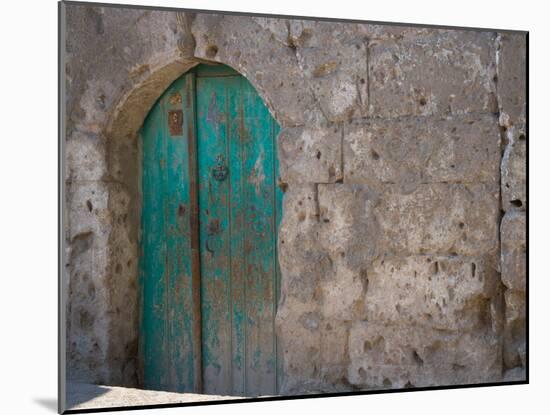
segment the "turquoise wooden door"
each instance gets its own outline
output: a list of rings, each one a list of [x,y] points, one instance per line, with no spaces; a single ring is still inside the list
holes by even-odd
[[[279,127],[250,83],[229,67],[200,65],[172,84],[151,110],[141,131],[143,157],[141,259],[142,309],[140,345],[143,387],[152,389],[246,396],[277,394],[280,371],[280,352],[275,334],[274,322],[279,290],[279,270],[277,258],[277,230],[281,215],[282,192],[277,185],[278,173],[276,138]]]

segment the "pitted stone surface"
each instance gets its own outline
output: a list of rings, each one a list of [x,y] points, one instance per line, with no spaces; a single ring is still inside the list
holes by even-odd
[[[349,344],[351,361],[348,377],[352,384],[362,388],[395,388],[476,383],[501,378],[501,362],[500,343],[498,337],[488,331],[470,332],[457,332],[424,328],[409,324],[388,325],[371,322],[357,321],[351,327]]]
[[[526,284],[526,217],[525,212],[509,212],[503,218],[501,225],[501,230],[502,246],[501,250],[502,272],[502,281],[508,288],[525,292]]]
[[[206,14],[199,14],[193,19],[192,30],[196,42],[195,57],[228,64],[248,78],[270,109],[277,120],[284,126],[302,125],[310,120],[321,120],[322,116],[310,88],[304,88],[305,80],[303,72],[298,63],[294,48],[284,43],[277,42],[274,34],[250,17]]]
[[[105,280],[106,276],[108,240],[109,233],[108,186],[100,182],[85,182],[66,185],[69,196],[67,218],[69,227],[67,237],[69,249],[67,269],[71,276],[68,283],[67,331],[69,335],[67,341],[67,375],[69,379],[84,381],[95,378],[105,382],[109,379],[109,366],[99,363],[107,360],[109,340],[109,290]]]
[[[320,385],[322,391],[349,391],[349,385],[345,382],[341,380],[347,378],[347,370],[349,363],[349,351],[348,347],[349,329],[349,323],[336,320],[325,320],[321,333],[320,347],[321,353]]]
[[[396,183],[473,182],[491,182],[495,183],[499,181],[500,145],[500,135],[497,119],[491,115],[470,115],[462,117],[440,118],[417,117],[394,120],[375,120],[352,124],[344,128],[344,139],[345,181],[356,183],[388,184]]]
[[[389,186],[380,198],[380,202],[374,210],[385,242],[390,252],[418,253],[440,253],[477,256],[487,253],[496,253],[498,246],[498,205],[499,193],[497,184],[452,184],[437,183],[420,185],[411,191],[401,189],[397,186]]]
[[[367,83],[367,62],[366,57],[367,37],[353,25],[324,22],[294,20],[289,25],[289,39],[296,49],[296,54],[301,68],[308,79],[308,83],[314,94],[326,119],[333,122],[342,121],[352,118],[366,116],[368,108]]]
[[[526,57],[527,59],[526,50],[527,45],[525,34],[515,33],[500,33],[498,36],[499,47],[498,60],[498,81],[499,105],[504,125],[508,126],[525,123],[526,119]]]
[[[505,363],[508,368],[519,366],[525,368],[526,316],[526,285],[527,281],[526,264],[526,217],[525,212],[508,212],[503,218],[501,226],[502,249],[501,253],[502,281],[506,287],[505,298],[506,309],[505,322],[505,336],[504,355]]]
[[[526,137],[525,128],[521,125],[516,125],[506,130],[505,135],[508,143],[504,151],[501,168],[502,178],[502,202],[504,210],[525,210],[527,207],[526,193],[527,189],[526,182],[527,166]]]
[[[504,366],[508,369],[519,367],[525,369],[526,365],[526,296],[525,292],[509,289],[505,291],[505,299],[506,309],[504,333],[504,347],[503,351],[504,357]]]
[[[499,119],[502,130],[502,135],[505,146],[501,163],[501,186],[502,208],[505,213],[500,226],[501,248],[501,264],[502,282],[506,289],[504,293],[505,313],[503,343],[503,355],[506,380],[526,380],[526,285],[527,281],[526,234],[527,185],[526,181],[527,169],[526,88],[527,65],[526,35],[519,33],[500,33],[497,37],[498,89],[498,98],[500,114]]]
[[[66,75],[67,89],[68,127],[95,133],[101,132],[113,107],[132,83],[144,80],[158,67],[180,55],[177,46],[179,26],[177,22],[175,13],[163,11],[151,11],[135,9],[119,9],[89,6],[81,7],[67,7],[67,39],[66,50],[67,56]]]
[[[496,71],[495,62],[494,34],[490,33],[448,31],[441,35],[416,39],[406,42],[400,42],[393,40],[376,41],[369,44],[368,60],[369,79],[370,83],[369,114],[376,117],[393,117],[411,115],[456,114],[475,112],[497,112],[497,105],[494,79]]]
[[[333,318],[342,321],[352,321],[361,318],[364,313],[364,307],[363,303],[366,283],[364,271],[347,267],[341,260],[337,260],[333,265],[334,271],[331,278],[323,279],[321,283],[322,295],[322,314],[327,318]]]
[[[345,264],[352,267],[371,260],[380,252],[380,245],[376,243],[381,241],[382,237],[379,231],[379,226],[375,219],[375,207],[378,201],[379,194],[370,187],[362,185],[332,184],[318,184],[318,193],[320,233],[321,238],[318,243],[335,258],[342,258]]]
[[[83,382],[139,386],[138,330],[139,290],[137,277],[140,209],[140,149],[138,132],[151,106],[173,81],[198,63],[223,63],[237,70],[250,80],[282,128],[278,138],[279,184],[285,192],[282,220],[277,238],[282,288],[275,322],[283,357],[282,394],[519,380],[525,375],[525,212],[526,208],[525,35],[519,34],[302,20],[66,5],[67,40],[65,68],[67,93],[66,166],[68,305],[68,377]]]
[[[105,150],[104,142],[95,134],[91,134],[74,131],[66,142],[67,165],[65,171],[66,175],[65,179],[68,181],[98,181],[102,179],[106,171]]]
[[[329,126],[284,128],[278,136],[278,148],[280,163],[280,176],[282,181],[286,183],[325,183],[334,182],[342,178],[342,156],[341,152],[342,130],[338,125]]]
[[[481,259],[429,255],[419,256],[386,258],[374,261],[372,267],[367,270],[368,288],[365,300],[366,310],[365,316],[369,321],[394,324],[399,322],[415,324],[430,328],[444,330],[467,330],[479,327],[484,325],[489,313],[489,304],[495,294],[498,277],[493,269]]]

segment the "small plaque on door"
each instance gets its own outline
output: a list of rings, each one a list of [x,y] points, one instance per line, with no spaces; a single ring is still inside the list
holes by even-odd
[[[171,136],[178,136],[183,135],[183,110],[168,110],[168,121],[170,133]]]

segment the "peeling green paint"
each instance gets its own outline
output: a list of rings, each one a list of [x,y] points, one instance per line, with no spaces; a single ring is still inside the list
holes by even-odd
[[[144,388],[196,392],[200,383],[193,368],[193,354],[201,353],[202,369],[200,374],[204,393],[252,396],[277,393],[280,362],[274,322],[280,284],[277,256],[277,229],[281,218],[282,192],[278,185],[278,168],[276,138],[280,128],[253,87],[244,77],[227,67],[201,65],[174,82],[153,107],[142,129],[143,147],[142,208],[142,257],[140,263],[143,296],[141,327],[141,350],[143,361]],[[183,108],[183,124],[193,122],[196,126],[197,152],[198,184],[202,336],[200,340],[201,350],[194,350],[193,309],[191,251],[189,168],[190,155],[187,142],[193,129],[171,124],[180,120],[168,116]],[[194,77],[195,105],[173,98],[179,96],[189,97],[190,77]],[[170,136],[171,131],[182,136]]]

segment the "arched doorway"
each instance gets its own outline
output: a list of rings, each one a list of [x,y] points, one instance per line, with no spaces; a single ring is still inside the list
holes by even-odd
[[[142,290],[140,336],[141,371],[143,387],[151,389],[247,396],[277,394],[280,362],[274,323],[279,290],[279,267],[277,259],[277,230],[281,215],[282,192],[277,185],[278,171],[276,140],[279,127],[252,86],[243,76],[226,66],[200,64],[175,81],[153,106],[142,127],[142,202],[140,276]]]

